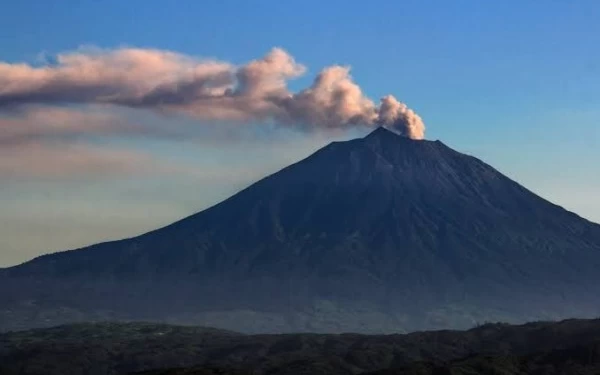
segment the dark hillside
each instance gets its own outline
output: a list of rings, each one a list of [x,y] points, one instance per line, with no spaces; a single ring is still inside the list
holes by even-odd
[[[244,335],[212,329],[135,323],[125,324],[106,323],[73,325],[46,329],[0,334],[0,375],[63,375],[68,374],[111,375],[153,370],[148,374],[160,374],[171,368],[166,374],[208,374],[221,372],[225,374],[355,374],[378,371],[382,374],[445,374],[451,370],[450,374],[493,374],[480,369],[497,368],[496,374],[513,374],[511,367],[519,370],[515,374],[542,374],[541,369],[562,369],[567,372],[548,372],[547,374],[586,374],[586,372],[568,372],[574,369],[597,369],[600,364],[599,350],[600,320],[571,320],[555,323],[532,323],[520,326],[501,324],[489,324],[466,331],[448,331],[420,332],[402,335],[361,335],[353,334],[331,335],[302,334],[260,335]]]

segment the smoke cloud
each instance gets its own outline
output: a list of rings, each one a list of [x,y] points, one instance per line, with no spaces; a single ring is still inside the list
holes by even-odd
[[[423,122],[416,113],[390,95],[384,96],[378,105],[363,94],[359,86],[352,79],[349,66],[332,66],[324,68],[309,87],[294,93],[287,88],[288,82],[305,74],[306,68],[284,50],[276,47],[263,57],[240,66],[216,60],[203,60],[168,51],[149,49],[122,48],[113,50],[87,49],[57,55],[55,63],[39,67],[23,64],[0,63],[0,109],[8,110],[31,104],[109,104],[128,107],[181,112],[202,120],[231,122],[264,121],[309,130],[383,126],[398,133],[414,139],[423,139],[425,130]]]

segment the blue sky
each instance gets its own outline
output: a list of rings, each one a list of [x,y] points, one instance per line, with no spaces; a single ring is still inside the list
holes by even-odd
[[[428,139],[440,139],[457,150],[475,155],[540,195],[587,218],[600,223],[600,81],[600,4],[595,1],[452,1],[345,2],[339,1],[217,1],[74,1],[52,2],[39,0],[5,2],[0,18],[4,33],[0,33],[0,61],[10,64],[25,63],[38,66],[58,55],[87,45],[108,49],[132,47],[174,51],[181,54],[242,64],[265,55],[272,47],[282,47],[308,69],[304,75],[288,83],[292,92],[307,87],[323,67],[339,64],[352,66],[352,77],[367,96],[375,100],[390,93],[415,110],[425,121]],[[33,151],[0,161],[0,174],[4,170],[0,191],[0,266],[15,264],[40,254],[138,234],[207,207],[260,177],[301,158],[330,141],[358,134],[350,132],[319,134],[266,128],[257,123],[240,137],[217,137],[213,131],[199,134],[193,141],[156,137],[87,137],[87,144],[96,145],[93,156],[86,148],[85,158],[109,157],[114,165],[122,154],[138,173],[141,163],[165,163],[164,173],[151,168],[144,173],[99,174],[85,175],[77,167],[83,158],[78,144],[60,143],[61,151],[71,150],[67,157],[53,149],[35,152],[57,158],[49,173],[32,172],[25,177],[13,173],[18,168],[32,168]],[[103,109],[124,119],[160,127],[194,127],[193,119],[166,118],[142,111],[119,108]],[[151,156],[151,162],[130,158],[131,151]],[[64,171],[74,164],[78,173]],[[77,113],[90,110],[84,105]]]

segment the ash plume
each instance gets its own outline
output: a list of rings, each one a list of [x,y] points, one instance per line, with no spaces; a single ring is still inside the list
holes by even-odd
[[[370,127],[382,126],[413,139],[422,139],[426,127],[416,113],[390,95],[383,97],[378,105],[364,95],[360,87],[352,80],[349,67],[336,65],[324,68],[316,77],[310,86],[297,92],[290,92],[287,82],[304,75],[307,69],[283,49],[275,48],[263,57],[240,66],[217,60],[201,60],[173,52],[153,49],[121,48],[113,50],[90,49],[60,54],[56,58],[54,64],[37,67],[26,64],[0,63],[0,109],[11,109],[31,104],[55,105],[64,104],[110,104],[120,106],[151,109],[168,112],[181,112],[201,120],[234,122],[267,121],[311,131],[321,129],[340,129],[363,126]]]

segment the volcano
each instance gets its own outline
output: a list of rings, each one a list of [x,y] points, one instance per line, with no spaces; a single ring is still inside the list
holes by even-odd
[[[440,141],[413,140],[379,127],[364,138],[329,144],[303,160],[257,182],[219,204],[163,228],[132,238],[42,256],[17,266],[0,270],[0,329],[34,327],[83,320],[147,320],[213,326],[247,332],[280,332],[303,331],[332,332],[391,332],[437,328],[463,328],[487,321],[520,322],[530,320],[596,316],[600,311],[600,296],[595,292],[600,281],[600,227],[532,193],[478,159],[453,150]]]

